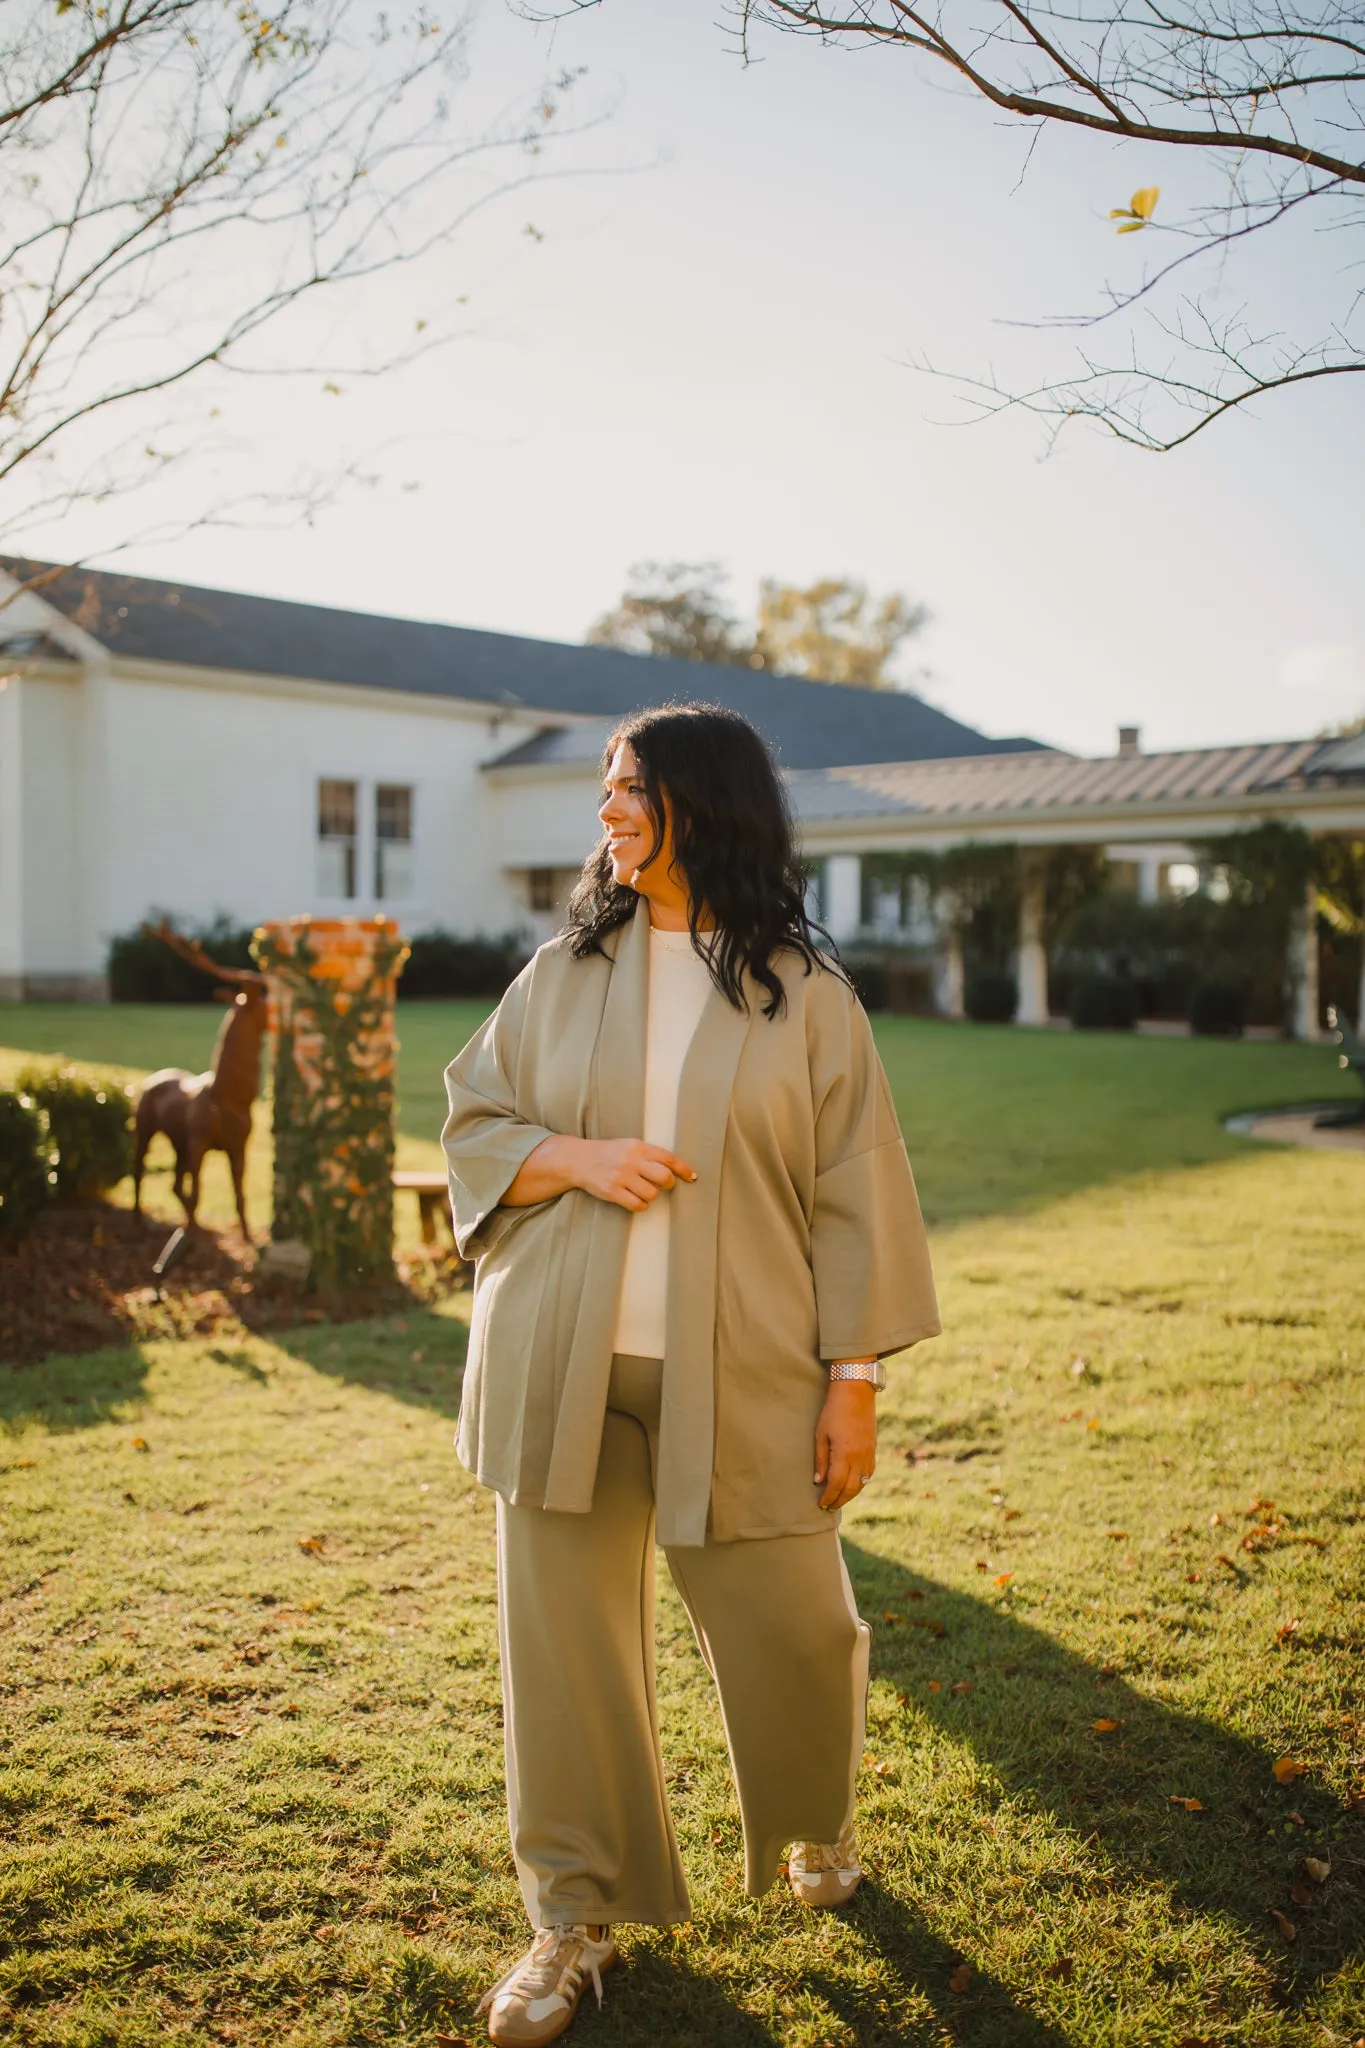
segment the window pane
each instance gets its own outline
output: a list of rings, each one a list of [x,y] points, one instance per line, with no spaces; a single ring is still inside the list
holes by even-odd
[[[556,870],[549,868],[529,869],[529,906],[533,911],[542,912],[552,911],[556,906]]]
[[[318,783],[318,833],[321,838],[354,838],[357,825],[357,785],[354,781],[323,778]]]
[[[317,892],[323,898],[352,899],[355,895],[355,850],[353,841],[340,838],[325,838],[318,841],[316,852]]]
[[[411,786],[378,784],[376,788],[376,837],[382,841],[412,842],[412,802],[413,792]]]
[[[410,844],[399,840],[381,839],[375,843],[375,896],[381,900],[393,900],[411,897],[413,893],[413,850]]]

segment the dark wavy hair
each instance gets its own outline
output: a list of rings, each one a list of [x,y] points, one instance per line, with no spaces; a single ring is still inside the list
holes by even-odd
[[[821,964],[842,973],[832,939],[806,911],[807,872],[797,856],[787,794],[763,739],[741,715],[709,703],[689,702],[636,712],[616,726],[603,753],[604,778],[618,745],[629,744],[637,760],[656,837],[650,861],[660,854],[666,793],[671,810],[675,859],[689,889],[691,942],[707,963],[718,990],[738,1009],[746,1009],[745,972],[767,992],[762,1012],[771,1019],[785,1008],[785,991],[772,963],[782,950],[799,956],[807,974]],[[629,921],[640,899],[635,891],[614,881],[605,836],[586,861],[570,900],[565,927],[575,959],[602,951],[603,938]],[[715,938],[699,942],[697,918],[708,912],[717,927]]]

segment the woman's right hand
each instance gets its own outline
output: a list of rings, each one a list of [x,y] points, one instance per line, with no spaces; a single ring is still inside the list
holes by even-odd
[[[696,1181],[696,1171],[675,1153],[640,1139],[600,1140],[552,1135],[530,1153],[502,1198],[502,1206],[521,1207],[551,1199],[574,1187],[636,1213],[644,1209],[662,1192],[671,1190],[679,1180]]]

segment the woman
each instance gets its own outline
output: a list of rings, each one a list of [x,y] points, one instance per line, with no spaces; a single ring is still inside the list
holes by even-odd
[[[586,863],[562,934],[541,949],[446,1075],[451,1110],[444,1133],[458,1246],[478,1263],[457,1451],[498,1497],[500,1627],[511,1838],[534,1945],[484,2001],[494,2042],[534,2045],[557,2038],[615,1956],[616,1923],[684,1921],[689,1901],[667,1803],[653,1680],[653,1545],[656,1533],[719,1691],[743,1820],[748,1891],[765,1891],[789,1842],[791,1888],[810,1907],[845,1903],[861,1879],[852,1829],[853,1783],[863,1743],[869,1632],[857,1616],[837,1535],[838,1514],[874,1472],[879,1359],[939,1330],[923,1227],[897,1118],[864,1013],[834,961],[816,949],[782,786],[759,735],[738,715],[702,704],[638,713],[613,734],[604,760],[603,840]]]

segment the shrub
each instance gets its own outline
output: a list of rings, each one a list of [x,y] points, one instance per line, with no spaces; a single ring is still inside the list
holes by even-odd
[[[48,1202],[51,1192],[45,1149],[46,1137],[43,1119],[32,1101],[13,1091],[0,1091],[0,1236],[12,1239],[22,1236]]]
[[[463,937],[439,928],[412,936],[409,957],[399,982],[399,997],[500,997],[521,969],[526,956],[521,936],[511,932],[491,937]]]
[[[211,1003],[215,985],[212,977],[185,961],[160,940],[140,927],[115,937],[110,943],[107,966],[111,1000],[118,1002],[177,1003]],[[224,967],[256,969],[248,948],[252,927],[238,925],[222,912],[207,924],[180,926],[170,914],[154,909],[148,912],[148,922],[155,923],[165,916],[187,937],[193,938]]]
[[[1069,1014],[1074,1028],[1093,1030],[1133,1030],[1139,1011],[1138,989],[1130,978],[1114,974],[1090,973],[1077,975],[1072,984]]]
[[[1245,989],[1231,982],[1210,980],[1198,982],[1192,992],[1189,1008],[1189,1019],[1192,1032],[1198,1035],[1241,1035],[1246,1024],[1247,1001]]]
[[[44,1121],[46,1133],[45,1153],[56,1200],[70,1202],[102,1196],[132,1169],[131,1108],[122,1086],[116,1082],[92,1083],[78,1077],[72,1068],[57,1070],[28,1069],[18,1077],[21,1097],[29,1099]]]
[[[889,1009],[890,985],[888,970],[885,964],[878,960],[844,958],[843,965],[855,992],[864,1009],[870,1013],[884,1013]]]
[[[981,968],[967,974],[964,989],[964,1007],[968,1017],[976,1022],[1010,1023],[1016,1014],[1018,998],[1017,984],[1014,976],[998,969]]]

